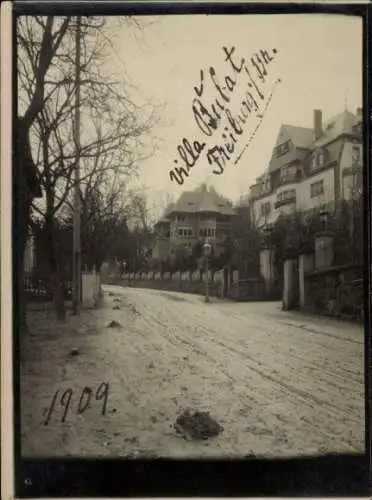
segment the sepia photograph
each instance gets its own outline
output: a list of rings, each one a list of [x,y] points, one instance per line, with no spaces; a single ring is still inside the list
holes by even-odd
[[[363,26],[361,17],[332,14],[210,15],[139,16],[23,15],[15,23],[17,84],[13,178],[15,197],[13,253],[16,267],[14,320],[19,342],[20,453],[22,458],[236,459],[250,456],[276,459],[365,453],[364,269],[363,174]]]

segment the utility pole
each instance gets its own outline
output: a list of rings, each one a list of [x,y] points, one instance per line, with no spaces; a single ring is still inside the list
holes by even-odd
[[[80,41],[81,37],[81,16],[77,16],[76,33],[76,76],[75,110],[74,129],[74,135],[76,155],[75,170],[74,206],[73,217],[73,313],[78,315],[80,311],[81,293],[81,235],[80,226],[81,222],[80,217],[80,134],[80,81],[81,63],[80,59],[81,45]]]

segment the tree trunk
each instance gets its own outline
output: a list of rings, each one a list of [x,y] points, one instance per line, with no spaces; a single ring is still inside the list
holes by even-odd
[[[14,254],[16,267],[13,269],[16,273],[18,310],[17,315],[19,329],[19,333],[22,334],[27,330],[26,305],[26,300],[24,288],[24,257],[28,236],[31,214],[31,205],[33,197],[32,190],[34,181],[32,168],[34,167],[30,153],[27,131],[23,125],[22,121],[17,118],[17,158],[13,165],[13,205],[15,208],[15,214],[13,211],[13,233],[16,237],[14,243],[15,250]]]
[[[66,314],[62,281],[62,274],[58,260],[58,256],[56,256],[55,229],[55,224],[50,205],[50,200],[47,200],[47,212],[45,220],[45,225],[47,236],[47,249],[50,271],[50,285],[53,295],[54,306],[57,317],[58,320],[63,321],[66,319]]]
[[[24,334],[27,330],[27,314],[26,297],[24,287],[25,274],[24,271],[24,257],[28,236],[31,208],[31,200],[26,189],[22,189],[22,180],[19,175],[17,180],[19,184],[16,188],[15,205],[17,208],[14,224],[14,230],[16,235],[15,248],[16,266],[18,289],[17,299],[18,301],[17,315],[20,335]]]
[[[19,246],[16,250],[17,254],[17,269],[18,293],[18,300],[17,315],[18,319],[19,331],[20,335],[23,335],[27,330],[27,312],[26,295],[24,287],[25,276],[24,269],[24,257],[25,245],[19,244]]]

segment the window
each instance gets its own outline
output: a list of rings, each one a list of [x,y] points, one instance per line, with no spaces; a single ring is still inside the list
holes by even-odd
[[[206,236],[210,238],[215,238],[215,229],[213,228],[209,228],[205,231],[207,231]]]
[[[281,177],[283,181],[293,178],[296,175],[297,171],[296,167],[294,166],[287,166],[289,165],[282,167],[281,172]]]
[[[205,238],[215,238],[215,228],[203,228],[205,229],[200,229],[199,233],[200,237]]]
[[[270,192],[270,178],[268,177],[266,177],[259,180],[257,186],[258,193],[256,194],[261,195],[266,194],[269,190]]]
[[[320,152],[317,152],[315,156],[316,156],[316,167],[320,167],[321,166],[323,162],[322,161],[323,157],[322,156],[322,152],[318,151]]]
[[[285,154],[289,151],[289,141],[286,141],[286,142],[276,147],[276,155],[277,157],[281,156]]]
[[[314,152],[311,158],[311,167],[313,170],[319,168],[323,166],[326,160],[326,154],[324,150],[319,150],[315,152]]]
[[[310,185],[310,194],[311,198],[314,198],[319,196],[324,195],[324,180],[320,180]]]
[[[290,199],[295,198],[296,194],[296,193],[295,189],[291,189],[282,192],[277,195],[277,201],[279,202]]]
[[[266,203],[261,204],[260,209],[261,216],[265,216],[269,214],[271,209],[270,202],[266,202]]]
[[[359,146],[353,146],[352,151],[352,161],[353,165],[359,165],[361,160],[361,150]]]
[[[185,238],[193,237],[192,236],[193,234],[192,229],[186,228],[179,228],[178,231],[178,236]]]

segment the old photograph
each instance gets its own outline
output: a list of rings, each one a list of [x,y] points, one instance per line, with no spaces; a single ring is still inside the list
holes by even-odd
[[[363,34],[361,18],[328,14],[238,15],[194,15],[146,16],[21,16],[16,20],[17,103],[14,175],[16,198],[14,257],[17,269],[15,325],[19,341],[21,457],[162,458],[316,457],[332,453],[365,453],[364,323],[363,290]]]

